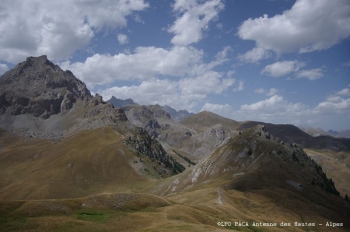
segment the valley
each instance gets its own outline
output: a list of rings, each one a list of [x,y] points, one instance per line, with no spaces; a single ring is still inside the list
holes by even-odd
[[[75,78],[73,73],[61,70],[59,66],[52,64],[46,56],[30,57],[0,77],[0,217],[1,231],[230,231],[350,231],[350,202],[343,197],[350,194],[349,180],[350,176],[350,139],[325,136],[314,137],[294,126],[251,121],[237,121],[225,118],[208,111],[193,114],[155,105],[139,105],[131,99],[123,100],[112,98],[116,105],[104,101],[98,94],[92,96],[84,83]]]

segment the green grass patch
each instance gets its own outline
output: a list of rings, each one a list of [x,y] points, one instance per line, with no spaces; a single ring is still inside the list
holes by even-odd
[[[26,218],[17,216],[1,216],[0,219],[1,231],[11,231],[16,230],[22,228],[26,221]]]
[[[105,222],[112,217],[112,213],[105,212],[89,211],[81,211],[76,214],[76,218],[80,220],[95,222]]]

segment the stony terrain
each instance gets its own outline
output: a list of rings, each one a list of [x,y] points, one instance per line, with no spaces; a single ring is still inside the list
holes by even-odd
[[[174,109],[169,106],[165,105],[166,106],[161,106],[162,109],[168,113],[169,113],[173,121],[178,122],[179,122],[184,119],[194,114],[192,113],[190,113],[186,110],[180,110],[178,111]]]
[[[298,188],[305,189],[301,186],[312,185],[317,186],[331,193],[339,196],[339,192],[335,189],[333,181],[327,178],[323,172],[321,167],[314,162],[303,150],[299,145],[285,143],[265,130],[263,125],[259,125],[245,130],[238,136],[232,138],[209,156],[202,160],[185,175],[173,182],[168,189],[172,191],[189,187],[212,178],[219,178],[227,175],[236,176],[242,174],[240,177],[244,179],[239,182],[235,182],[233,188],[242,190],[243,192],[247,188],[259,189],[264,188],[263,181],[257,184],[255,179],[249,180],[243,176],[254,175],[258,172],[263,172],[265,177],[275,175],[276,171],[286,178],[294,178],[294,180],[284,179],[287,184],[293,183],[292,186],[296,188],[295,183],[299,183]],[[289,174],[285,175],[287,169]]]
[[[110,125],[127,120],[123,110],[115,108],[110,104],[106,104],[99,95],[91,96],[90,92],[86,87],[84,83],[79,80],[69,71],[64,71],[59,67],[48,60],[46,56],[28,57],[25,62],[20,63],[13,69],[5,73],[0,79],[0,127],[8,131],[24,135],[28,138],[37,138],[58,139],[75,132]]]
[[[105,102],[110,103],[114,106],[118,108],[120,108],[131,105],[139,105],[133,101],[133,100],[129,98],[130,99],[121,100],[123,99],[117,99],[116,97],[112,96],[111,99],[110,99]]]
[[[5,73],[0,80],[0,114],[8,112],[12,115],[29,114],[46,119],[53,115],[70,110],[78,99],[87,101],[91,99],[90,91],[86,88],[85,84],[79,80],[69,71],[64,71],[58,66],[49,61],[46,56],[36,57],[28,57],[24,62],[20,63],[13,69]]]

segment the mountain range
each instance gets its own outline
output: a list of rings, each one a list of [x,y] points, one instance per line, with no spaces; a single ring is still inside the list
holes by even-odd
[[[331,130],[325,131],[320,128],[316,128],[305,126],[304,127],[300,127],[300,129],[312,136],[314,137],[321,136],[332,136],[338,138],[350,138],[350,130],[343,130],[339,131]]]
[[[112,97],[107,103],[97,94],[93,97],[83,82],[79,80],[68,70],[64,71],[44,56],[28,58],[0,77],[0,220],[3,231],[214,231],[225,229],[248,231],[285,230],[281,223],[291,223],[287,230],[294,231],[308,230],[325,231],[348,231],[350,227],[350,204],[345,195],[350,193],[348,182],[350,175],[350,139],[333,137],[326,135],[314,137],[293,125],[281,125],[250,121],[240,122],[225,118],[208,111],[192,114],[184,110],[177,111],[168,106],[150,105],[139,105],[130,99],[122,100]],[[332,223],[330,228],[325,223]]]

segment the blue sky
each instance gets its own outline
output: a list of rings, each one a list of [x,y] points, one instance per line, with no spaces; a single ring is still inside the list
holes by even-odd
[[[275,123],[287,123],[339,130],[350,129],[350,2],[346,0],[258,0],[174,0],[170,1],[146,0],[106,0],[34,1],[4,0],[0,8],[0,75],[29,56],[47,55],[53,62],[60,65],[64,70],[69,69],[80,79],[84,81],[93,93],[98,93],[108,100],[112,95],[122,99],[131,98],[140,104],[153,104],[168,105],[178,110],[186,109],[192,112],[207,110],[238,121],[253,120]]]

